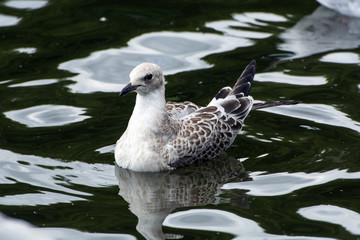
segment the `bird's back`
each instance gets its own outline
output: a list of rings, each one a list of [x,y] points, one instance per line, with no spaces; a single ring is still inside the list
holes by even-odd
[[[253,106],[253,100],[249,95],[252,83],[255,73],[256,64],[253,60],[245,69],[235,84],[233,88],[227,87],[220,90],[209,104],[205,107],[200,107],[190,102],[178,103],[167,103],[167,109],[170,117],[179,124],[178,132],[176,137],[168,146],[169,151],[168,156],[170,160],[170,166],[176,168],[192,164],[199,161],[203,161],[212,159],[216,157],[230,146],[243,126],[243,122]]]

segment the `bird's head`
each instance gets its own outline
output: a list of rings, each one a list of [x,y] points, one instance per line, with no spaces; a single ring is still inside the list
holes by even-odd
[[[134,91],[141,95],[146,95],[156,90],[164,88],[165,83],[165,79],[163,73],[161,69],[158,65],[151,63],[142,63],[134,68],[129,75],[130,79],[130,83],[123,88],[120,93],[120,97],[130,92]]]

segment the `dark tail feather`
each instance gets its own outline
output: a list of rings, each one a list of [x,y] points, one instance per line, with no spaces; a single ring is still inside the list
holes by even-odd
[[[251,88],[251,84],[254,78],[256,67],[256,63],[253,59],[246,67],[240,76],[237,80],[233,88],[227,87],[221,89],[215,97],[215,99],[224,99],[218,102],[224,109],[225,113],[232,115],[238,123],[238,127],[242,127],[241,126],[240,122],[244,120],[248,114],[251,109],[252,105],[252,99],[248,96]]]
[[[248,96],[255,73],[256,69],[256,61],[254,60],[252,60],[247,66],[242,73],[236,82],[230,94],[236,95],[242,92],[243,92],[245,96]]]
[[[237,100],[231,99],[227,101],[221,103],[227,113],[231,113],[236,115],[240,117],[240,116],[244,115],[246,118],[246,113],[248,113],[246,107],[250,105],[248,98],[242,98],[248,96],[250,92],[256,69],[256,61],[252,60],[246,67],[240,76],[237,80],[233,88],[225,87],[220,90],[215,97],[216,100],[221,99],[226,99],[227,96],[231,95],[235,95]],[[300,101],[292,100],[282,100],[278,101],[270,101],[266,102],[254,103],[251,110],[256,110],[271,107],[283,105],[292,105],[300,103]]]
[[[252,110],[257,110],[259,109],[271,107],[283,105],[294,105],[300,103],[300,101],[292,100],[282,100],[278,101],[270,101],[266,102],[254,103],[252,107]]]
[[[227,87],[222,88],[222,89],[216,94],[215,99],[222,99],[226,98],[229,94],[236,95],[237,98],[248,96],[251,88],[251,84],[253,80],[255,73],[256,68],[256,64],[255,60],[252,60],[247,66],[237,80],[233,88]]]
[[[230,93],[232,89],[229,87],[225,87],[223,88],[219,91],[215,97],[216,100],[220,98],[223,99]]]

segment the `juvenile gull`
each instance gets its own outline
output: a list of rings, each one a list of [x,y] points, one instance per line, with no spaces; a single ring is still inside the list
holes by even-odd
[[[178,103],[165,101],[165,80],[162,70],[158,65],[151,63],[143,63],[134,68],[130,74],[130,83],[121,90],[120,96],[133,91],[137,93],[135,106],[126,130],[116,143],[115,154],[116,163],[121,167],[136,171],[148,171],[152,172],[172,169],[215,158],[230,146],[241,129],[244,121],[252,108],[256,109],[271,106],[286,104],[292,104],[292,102],[281,101],[265,103],[253,104],[253,98],[249,95],[256,68],[256,63],[253,59],[245,69],[236,82],[233,88],[223,87],[206,107],[198,106],[190,102],[184,102]]]

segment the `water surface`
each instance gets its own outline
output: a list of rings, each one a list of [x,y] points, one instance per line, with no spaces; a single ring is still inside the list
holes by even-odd
[[[117,1],[25,1],[11,0],[0,3],[0,97],[0,234],[6,239],[292,239],[358,239],[360,235],[360,139],[360,81],[359,18],[345,16],[321,6],[315,0],[297,1],[254,0],[248,1],[153,2],[143,1],[128,3]],[[115,167],[113,152],[114,144],[126,128],[134,104],[135,94],[119,99],[118,93],[128,81],[128,74],[135,65],[145,61],[155,62],[163,68],[167,79],[167,99],[173,101],[191,101],[205,106],[221,87],[232,84],[252,58],[259,64],[251,93],[256,101],[291,99],[302,101],[299,105],[278,107],[251,112],[241,133],[224,156],[212,162],[164,173],[137,173]]]

